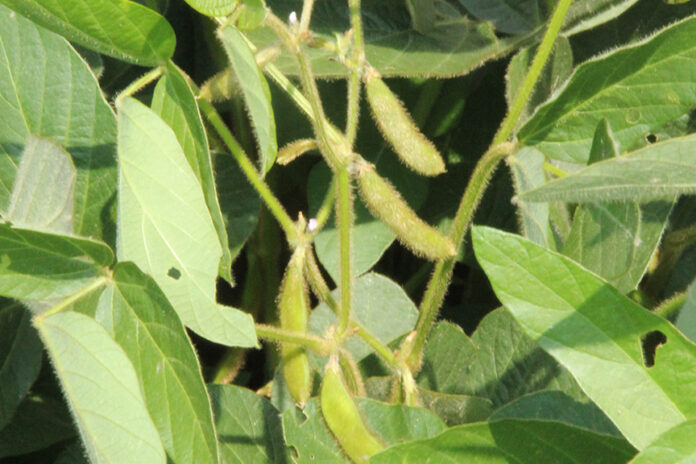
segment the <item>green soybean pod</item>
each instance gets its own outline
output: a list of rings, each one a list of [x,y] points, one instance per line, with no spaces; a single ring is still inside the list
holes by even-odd
[[[445,172],[445,165],[439,153],[435,147],[419,130],[405,108],[403,104],[378,75],[376,71],[372,70],[367,73],[365,81],[367,98],[372,111],[373,117],[387,141],[391,144],[397,154],[406,165],[418,173],[428,176],[434,176]]]
[[[366,163],[358,168],[358,183],[360,193],[372,214],[376,216],[391,228],[399,241],[410,249],[417,255],[433,260],[444,259],[455,255],[456,249],[452,240],[420,219],[408,205],[390,183],[377,174],[373,166]]]
[[[332,357],[327,366],[321,388],[320,397],[321,408],[323,416],[330,429],[347,455],[358,464],[368,463],[371,456],[384,449],[384,445],[378,440],[366,426],[354,401],[347,389],[341,376],[336,358]]]
[[[278,302],[280,313],[280,324],[283,329],[300,332],[307,332],[309,312],[309,304],[306,284],[303,273],[304,261],[304,249],[298,248],[294,253],[291,259],[282,282]],[[302,405],[306,402],[311,393],[311,371],[307,354],[305,348],[291,343],[281,343],[281,351],[283,376],[289,392],[295,401]]]

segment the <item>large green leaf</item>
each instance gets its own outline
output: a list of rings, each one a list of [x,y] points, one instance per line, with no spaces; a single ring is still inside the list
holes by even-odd
[[[454,427],[431,439],[415,441],[390,448],[372,457],[369,463],[376,464],[398,463],[474,462],[484,464],[576,464],[580,463],[607,464],[623,464],[635,454],[635,450],[622,439],[594,433],[558,422],[527,420],[503,420],[497,422],[466,425]]]
[[[5,426],[0,428],[0,458],[5,458],[9,456],[17,456],[43,449],[53,444],[75,436],[76,431],[67,409],[63,403],[53,398],[36,395],[28,395],[19,406],[11,422]]]
[[[131,462],[134,457],[143,462],[165,464],[166,457],[156,429],[147,411],[133,366],[123,351],[113,340],[102,326],[87,316],[72,311],[35,319],[35,324],[50,356],[92,463]]]
[[[680,424],[669,430],[659,437],[647,447],[640,452],[630,464],[684,464],[696,461],[696,443],[693,438],[696,434],[696,420],[690,420]]]
[[[0,224],[0,295],[19,299],[38,300],[58,298],[68,296],[92,282],[102,268],[110,265],[113,261],[113,254],[110,248],[101,242],[82,238],[52,234],[12,227],[7,224]]]
[[[195,351],[176,313],[162,292],[151,278],[143,273],[132,263],[119,263],[114,270],[112,287],[105,290],[102,294],[95,317],[107,330],[124,351],[133,364],[147,408],[157,429],[168,456],[175,462],[218,463],[218,450],[211,409]]]
[[[281,420],[278,410],[273,407],[267,399],[247,389],[232,385],[208,385],[213,407],[218,437],[220,443],[222,463],[229,464],[275,463],[282,464],[290,462],[287,449],[284,442]]]
[[[76,172],[70,156],[60,146],[49,140],[30,135],[21,157],[7,211],[3,213],[4,219],[16,226],[68,234],[73,233],[73,201]]]
[[[658,34],[636,44],[630,45],[589,61],[578,67],[563,90],[553,99],[541,107],[519,132],[518,138],[524,145],[533,145],[549,157],[564,161],[583,163],[587,160],[596,125],[603,117],[608,120],[621,146],[630,150],[648,134],[689,113],[696,104],[696,95],[693,91],[692,75],[696,66],[696,18],[690,17],[670,26]]]
[[[353,281],[353,318],[384,344],[388,344],[411,331],[416,323],[418,311],[415,305],[400,287],[390,279],[375,273],[369,273]],[[309,327],[311,332],[323,336],[331,325],[336,325],[336,317],[326,304],[322,303],[311,312]],[[357,362],[374,352],[360,337],[354,337],[346,341],[345,346],[352,354]],[[339,289],[333,292],[334,298],[339,298]]]
[[[635,201],[642,202],[659,199],[670,199],[675,195],[692,193],[696,192],[696,134],[666,140],[650,145],[622,156],[595,163],[570,175],[550,182],[520,195],[520,200],[537,202],[560,200],[570,202],[625,201]]]
[[[597,276],[565,257],[538,246],[518,236],[478,226],[472,233],[476,256],[491,282],[497,296],[516,318],[525,331],[572,373],[585,392],[607,415],[632,444],[641,450],[663,432],[696,414],[696,372],[686,368],[696,358],[696,346],[664,319],[642,308]],[[654,355],[642,351],[642,339],[652,332],[659,332],[666,337],[666,344],[657,347]]]
[[[276,127],[269,87],[267,82],[244,36],[234,27],[228,25],[218,33],[229,59],[231,67],[240,85],[251,119],[259,149],[260,161],[260,170],[264,175],[274,164],[278,148],[276,137]]]
[[[101,93],[97,81],[85,62],[64,39],[35,25],[31,22],[0,5],[0,112],[2,119],[0,126],[0,210],[7,211],[20,155],[31,134],[49,138],[61,146],[72,155],[77,173],[73,211],[73,226],[76,234],[101,238],[112,244],[115,230],[110,209],[116,187],[115,152],[116,124],[113,112]]]
[[[492,26],[487,22],[475,22],[455,10],[450,5],[447,11],[450,16],[424,35],[413,28],[405,1],[364,0],[361,4],[365,35],[365,49],[367,61],[384,76],[433,76],[448,77],[465,74],[488,60],[503,55],[514,48],[521,38],[517,37],[498,39],[495,35]],[[312,29],[315,36],[331,42],[335,41],[334,33],[342,34],[350,28],[348,7],[345,2],[316,2],[312,19]],[[337,62],[335,52],[320,48],[306,48],[314,71],[318,77],[344,77],[347,73],[345,66]],[[275,0],[266,2],[280,18],[287,18],[292,11],[302,12],[302,0]],[[249,36],[260,50],[278,41],[276,35],[266,27],[249,32]],[[284,53],[275,62],[282,71],[296,75],[298,70],[294,57]]]
[[[422,387],[443,393],[478,396],[489,399],[495,409],[527,393],[547,389],[562,390],[574,396],[579,396],[577,385],[567,372],[526,335],[507,311],[502,308],[492,312],[482,320],[473,336],[469,338],[459,327],[447,322],[441,322],[433,329],[426,347],[423,367],[417,380]]]
[[[163,63],[172,56],[175,46],[175,37],[173,29],[164,18],[155,12],[141,5],[128,0],[1,0],[4,4],[35,22],[64,36],[68,39],[104,54],[145,66]]]
[[[0,300],[0,351],[0,430],[8,423],[14,414],[17,407],[23,399],[36,379],[40,371],[42,356],[42,348],[38,335],[30,323],[31,314],[18,303],[5,300]]]
[[[599,275],[623,293],[627,293],[635,289],[647,270],[650,260],[660,241],[672,208],[672,202],[654,202],[641,205],[634,203],[589,203],[577,207],[570,233],[563,249],[564,254]]]
[[[170,127],[148,108],[136,100],[129,98],[123,101],[119,109],[119,141],[118,145],[120,174],[119,203],[119,260],[132,260],[144,271],[151,275],[163,291],[185,324],[204,337],[222,344],[241,346],[256,346],[252,317],[235,309],[217,305],[215,301],[215,288],[217,272],[222,251],[201,187]]]
[[[233,257],[230,253],[227,234],[217,194],[210,152],[207,137],[193,92],[181,71],[173,63],[167,62],[166,72],[155,87],[151,107],[173,130],[182,149],[190,165],[202,187],[206,203],[215,227],[222,250],[222,255],[219,266],[219,275],[232,283],[231,267]]]

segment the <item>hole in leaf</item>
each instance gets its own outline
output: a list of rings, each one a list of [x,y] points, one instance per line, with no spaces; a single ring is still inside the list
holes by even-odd
[[[645,136],[645,140],[650,144],[653,144],[657,142],[658,138],[656,134],[650,133],[649,133]]]
[[[649,368],[654,366],[658,347],[666,343],[668,338],[660,331],[651,331],[641,338],[641,343],[643,356],[643,360],[645,367]]]
[[[167,275],[175,280],[178,280],[181,276],[181,272],[177,269],[174,267],[173,267],[168,270]]]

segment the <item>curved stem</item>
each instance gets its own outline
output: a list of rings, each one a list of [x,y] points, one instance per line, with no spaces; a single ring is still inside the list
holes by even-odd
[[[161,76],[163,71],[161,67],[158,67],[151,70],[139,78],[134,81],[130,84],[122,91],[118,95],[115,100],[116,107],[118,107],[124,98],[131,96],[143,89],[146,86]]]
[[[451,227],[449,235],[457,246],[460,246],[473,218],[475,211],[496,168],[502,159],[513,152],[515,145],[511,143],[505,143],[510,137],[526,103],[547,60],[572,0],[559,0],[546,31],[521,88],[493,140],[491,147],[478,162],[468,184]],[[450,282],[456,259],[455,257],[438,261],[420,306],[420,313],[415,329],[417,333],[407,363],[414,374],[418,372],[421,366],[425,342],[439,310]]]
[[[294,223],[282,205],[269,188],[231,132],[224,123],[219,115],[211,103],[202,99],[197,101],[201,110],[209,121],[229,150],[250,182],[257,191],[265,203],[269,210],[274,216],[283,229],[289,242],[292,244],[296,243],[298,239],[298,233]]]

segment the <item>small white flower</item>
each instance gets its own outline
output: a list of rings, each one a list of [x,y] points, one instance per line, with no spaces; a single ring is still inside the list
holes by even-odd
[[[298,22],[297,15],[295,11],[292,11],[289,16],[289,22],[292,26],[296,26]]]
[[[310,218],[312,219],[309,219],[307,226],[308,231],[312,232],[317,228],[318,224],[317,220],[314,218]]]

